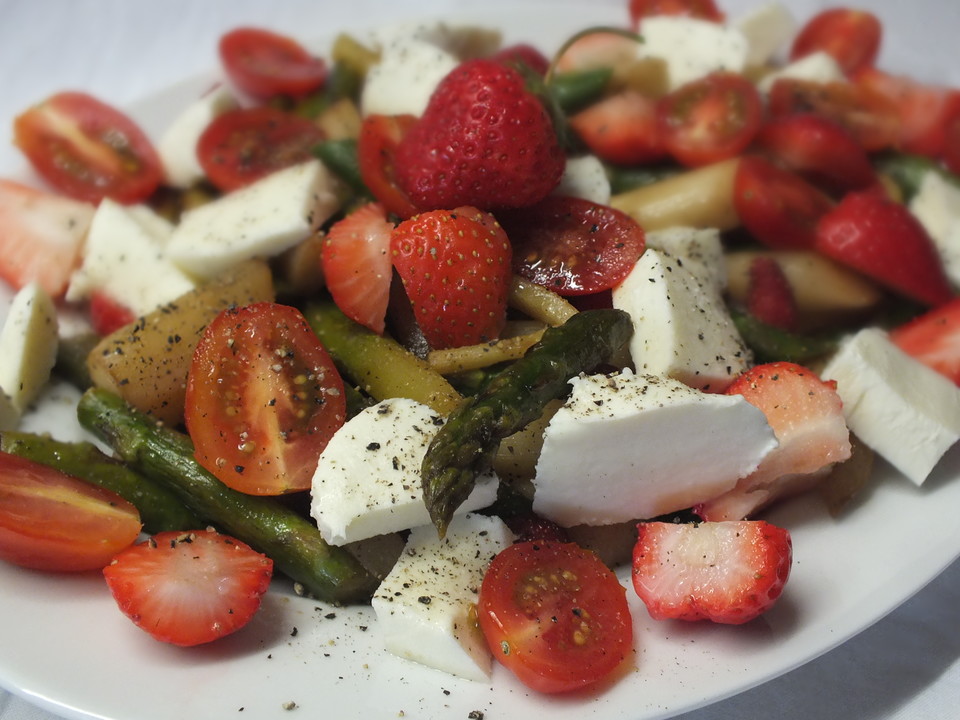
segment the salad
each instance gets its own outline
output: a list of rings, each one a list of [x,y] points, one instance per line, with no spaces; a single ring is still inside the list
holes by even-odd
[[[99,318],[103,318],[105,315],[107,319],[110,319],[112,314],[113,315],[119,314],[122,318],[123,314],[122,310],[129,309],[130,308],[126,308],[120,307],[118,308],[116,303],[105,302],[102,299],[96,302],[99,302],[101,307]],[[215,264],[221,260],[219,258],[215,258],[211,259],[210,257],[205,258],[201,258],[197,263],[201,263],[193,266],[195,272],[201,272],[195,269],[202,266],[201,265],[205,267],[209,267]],[[196,404],[188,401],[188,411],[192,409],[196,408]],[[210,272],[210,275],[217,274],[217,270],[204,270],[204,272]],[[236,469],[239,463],[230,462],[229,465]],[[757,267],[761,267],[763,266],[755,263],[751,263],[751,268]],[[383,217],[377,217],[377,221],[381,223],[385,222]],[[503,225],[509,229],[510,223],[504,220]],[[331,227],[331,232],[327,237],[335,237],[336,233],[333,232]],[[220,457],[218,454],[214,459],[215,460],[211,463],[215,468],[216,464],[216,459]],[[147,357],[157,358],[157,355],[150,353]],[[486,339],[487,335],[483,335],[479,338],[474,338],[482,340]],[[459,341],[453,341],[452,345],[463,344]],[[939,303],[942,298],[942,295],[934,301]],[[648,238],[652,233],[654,229],[650,228],[650,232],[648,232]],[[334,395],[338,395],[341,391],[337,388],[337,392],[333,393]],[[433,341],[431,345],[435,346],[440,343]],[[458,215],[462,217],[467,213],[458,213]],[[340,309],[343,310],[343,305],[347,303],[341,303]],[[323,402],[324,405],[329,407],[329,403]],[[249,476],[246,472],[237,474],[244,474],[242,475]],[[710,382],[716,383],[720,381],[714,380]],[[414,303],[416,311],[417,302]],[[113,322],[118,322],[114,317]],[[329,243],[323,248],[329,247]],[[106,308],[106,312],[103,311],[104,306]],[[580,315],[584,315],[588,313],[580,313]],[[155,413],[157,410],[155,407],[153,410]],[[763,168],[766,172],[767,168],[766,167]],[[353,217],[352,215],[348,215],[348,217]],[[423,322],[417,324],[423,325]],[[706,388],[709,389],[717,389],[715,388]],[[196,438],[194,438],[194,441],[197,442]],[[693,161],[695,165],[697,161]],[[410,294],[410,290],[408,290],[408,294]],[[781,307],[778,309],[782,310],[783,308]],[[765,323],[769,325],[773,323]],[[343,392],[347,392],[345,388]],[[394,222],[390,220],[391,224]],[[710,160],[716,160],[714,158]],[[288,195],[293,193],[287,193]],[[101,212],[98,210],[98,214]],[[402,213],[396,213],[399,215]],[[588,295],[593,293],[587,293]],[[298,352],[297,355],[301,355]],[[705,497],[700,499],[706,499]],[[331,292],[333,292],[332,289],[331,287]],[[596,365],[595,361],[593,364]],[[207,265],[202,265],[205,263]],[[345,412],[344,410],[340,412]],[[195,432],[191,434],[196,434]],[[678,509],[677,507],[673,509]],[[648,248],[650,247],[648,244]],[[102,205],[101,208],[102,211]],[[329,277],[328,280],[329,283]],[[208,416],[203,417],[209,417]],[[402,276],[402,271],[401,274]],[[439,341],[442,342],[444,341]],[[168,404],[163,407],[168,405]],[[188,423],[189,425],[189,420]]]

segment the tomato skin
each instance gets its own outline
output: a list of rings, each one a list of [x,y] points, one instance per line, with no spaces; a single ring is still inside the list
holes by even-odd
[[[357,153],[359,167],[364,183],[376,199],[385,206],[388,211],[403,219],[408,219],[419,212],[410,199],[397,183],[395,171],[395,155],[398,144],[416,121],[416,117],[409,115],[388,116],[375,114],[365,117],[362,123],[358,140]]]
[[[222,64],[230,80],[245,93],[257,99],[266,99],[279,95],[301,97],[320,88],[325,82],[327,75],[326,65],[322,59],[311,56],[302,46],[291,38],[258,28],[243,27],[230,31],[221,37],[218,48]]]
[[[65,474],[54,468],[11,454],[0,452],[0,558],[23,567],[47,571],[78,572],[101,569],[109,563],[113,556],[135,542],[141,530],[140,514],[133,505],[115,493]]]
[[[313,148],[325,138],[323,131],[311,121],[268,106],[230,110],[216,117],[204,131],[197,143],[197,156],[201,166],[211,183],[225,193],[250,184],[278,170],[310,160],[313,156]]]
[[[717,72],[683,86],[661,98],[657,111],[661,140],[667,152],[684,165],[695,167],[712,163],[741,154],[753,140],[763,121],[763,105],[756,87],[742,76],[726,72]]]
[[[882,27],[878,18],[868,11],[839,7],[825,10],[812,17],[801,29],[794,41],[790,54],[791,61],[819,51],[826,52],[835,58],[842,69],[848,76],[873,65],[879,52],[882,36]]]
[[[275,495],[309,488],[317,459],[330,438],[345,420],[344,384],[326,351],[297,308],[266,302],[222,311],[207,328],[195,351],[187,383],[185,421],[194,444],[196,460],[230,488],[253,495]]]
[[[145,199],[155,191],[163,179],[162,164],[154,147],[142,130],[125,114],[87,94],[76,92],[61,92],[50,97],[19,115],[14,122],[14,142],[26,156],[34,168],[50,185],[71,198],[96,203],[107,197],[124,204],[133,204]]]
[[[108,335],[118,329],[134,321],[136,317],[134,312],[102,291],[94,291],[90,297],[88,312],[90,321],[94,332],[101,337]]]
[[[683,16],[720,23],[724,22],[725,16],[718,8],[714,0],[629,0],[629,14],[635,28],[643,18],[658,15]]]
[[[645,249],[645,235],[641,227],[631,218],[620,211],[579,198],[560,196],[549,196],[531,207],[498,213],[498,220],[506,231],[512,245],[514,271],[531,281],[565,296],[587,295],[610,289],[624,279]]]
[[[635,91],[625,91],[606,98],[582,110],[570,118],[570,124],[590,150],[603,160],[617,164],[628,165],[645,164],[661,159],[665,154],[657,120],[657,102]]]
[[[609,677],[630,654],[633,642],[632,623],[625,591],[613,573],[592,553],[572,543],[531,541],[515,543],[499,553],[488,568],[479,592],[478,613],[480,627],[494,656],[530,688],[543,693],[561,693],[590,687]]]

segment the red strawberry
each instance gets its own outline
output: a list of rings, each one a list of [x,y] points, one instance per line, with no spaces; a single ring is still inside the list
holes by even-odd
[[[747,302],[748,312],[763,323],[785,330],[794,330],[797,324],[797,306],[793,292],[782,269],[775,259],[768,257],[757,257],[750,263]]]
[[[738,394],[763,411],[779,442],[778,447],[765,457],[754,472],[739,480],[735,488],[697,508],[700,515],[708,521],[741,520],[777,499],[805,490],[822,479],[822,474],[834,464],[849,459],[851,452],[849,433],[842,411],[842,404],[834,381],[824,381],[808,369],[790,362],[775,362],[756,366],[739,376],[726,390],[726,394]]]
[[[382,333],[385,327],[385,317],[389,299],[392,270],[389,252],[390,238],[394,226],[387,219],[385,208],[381,204],[370,203],[355,210],[330,228],[322,246],[322,263],[326,285],[338,307],[350,318],[378,333]]]
[[[549,115],[540,99],[526,88],[523,77],[513,68],[491,59],[478,59],[465,62],[452,71],[437,87],[424,113],[398,144],[395,157],[398,183],[418,208],[425,210],[471,205],[487,210],[530,205],[544,197],[558,185],[565,166],[565,158]]]
[[[90,321],[94,331],[100,336],[104,336],[134,321],[136,317],[133,311],[102,290],[94,290],[91,294],[88,309]]]
[[[758,616],[770,608],[780,596],[789,576],[792,559],[792,543],[788,531],[763,521],[684,524],[659,522],[641,523],[638,527],[638,539],[634,548],[632,577],[635,590],[654,619],[707,620],[727,624],[742,624]]]
[[[912,320],[908,323],[891,331],[890,338],[899,348],[911,356],[951,379],[955,384],[960,385],[960,296],[954,300]]]
[[[435,349],[474,344],[495,339],[504,326],[511,273],[511,247],[505,232],[492,216],[473,207],[464,206],[451,210],[439,210],[420,214],[399,224],[391,235],[391,251],[393,262],[411,302],[416,319],[429,345]]]
[[[838,205],[821,217],[816,230],[815,249],[837,261],[847,265],[895,291],[920,302],[933,306],[947,302],[954,296],[935,245],[923,227],[906,207],[873,190],[848,193]]]
[[[136,624],[158,640],[182,646],[191,646],[209,642],[238,630],[246,624],[258,609],[272,577],[273,561],[238,540],[211,530],[188,532],[163,532],[118,554],[103,571],[108,585],[120,609]]]

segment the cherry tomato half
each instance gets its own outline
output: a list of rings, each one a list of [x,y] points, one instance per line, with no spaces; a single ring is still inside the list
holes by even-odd
[[[273,303],[258,303],[223,311],[209,324],[195,350],[187,383],[185,420],[199,463],[231,488],[251,494],[274,495],[309,488],[319,454],[345,419],[344,386],[332,360],[298,309]]]
[[[115,493],[65,474],[54,468],[7,453],[0,453],[0,559],[22,566],[40,570],[76,572],[101,569],[119,552],[134,543],[141,530],[140,514],[133,505]]]
[[[279,95],[301,97],[321,87],[327,78],[327,67],[322,59],[312,56],[298,43],[291,38],[261,29],[245,27],[236,29],[222,36],[219,45],[221,61],[230,80],[240,89],[255,98],[266,99]]]
[[[592,553],[572,543],[530,541],[513,544],[496,555],[486,573],[479,592],[478,611],[480,627],[494,656],[530,688],[545,693],[565,692],[591,686],[610,676],[629,655],[633,642],[632,623],[625,592],[614,574]]]
[[[220,190],[229,191],[249,184],[273,172],[312,159],[314,147],[325,139],[323,131],[311,121],[267,106],[231,110],[216,117],[201,135],[197,145],[197,157],[208,179]]]
[[[727,72],[717,72],[684,85],[660,99],[658,110],[658,122],[662,142],[667,152],[684,165],[697,167],[739,155],[753,140],[763,121],[763,105],[755,85],[741,75]]]
[[[533,206],[499,213],[497,217],[507,234],[513,248],[514,271],[531,281],[565,296],[591,294],[612,288],[625,278],[645,250],[645,234],[637,222],[620,211],[579,198],[560,196],[549,196]]]
[[[644,17],[660,15],[685,16],[715,22],[723,22],[725,16],[718,8],[714,0],[630,0],[629,7],[629,13],[635,28]]]
[[[836,59],[842,70],[849,75],[874,64],[879,51],[882,35],[882,26],[877,17],[868,11],[839,7],[825,10],[814,16],[803,26],[795,39],[789,57],[794,60],[819,51],[826,52]]]
[[[55,188],[71,198],[96,203],[106,197],[125,204],[137,203],[152,194],[162,181],[163,174],[161,162],[151,142],[140,128],[125,114],[87,94],[75,92],[63,92],[54,95],[19,115],[14,122],[14,142],[24,153],[36,171]]]
[[[397,146],[410,128],[417,121],[414,115],[401,115],[393,116],[372,114],[366,117],[362,123],[358,140],[357,158],[361,175],[365,185],[373,195],[387,210],[403,219],[409,218],[419,212],[410,199],[397,183],[395,173],[395,154]]]

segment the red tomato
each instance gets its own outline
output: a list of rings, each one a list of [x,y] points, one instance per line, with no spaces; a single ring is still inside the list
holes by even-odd
[[[357,154],[360,171],[364,183],[376,199],[386,207],[388,211],[404,219],[411,217],[419,212],[397,183],[395,175],[395,153],[398,144],[416,120],[412,115],[389,116],[381,115],[370,115],[363,120],[358,140]]]
[[[960,175],[960,102],[958,102],[956,110],[951,117],[946,121],[944,135],[944,145],[941,152],[941,158],[946,167],[952,172]]]
[[[775,117],[762,128],[756,139],[757,145],[773,158],[792,170],[808,178],[813,182],[826,185],[830,189],[840,191],[862,189],[875,183],[876,174],[866,152],[847,130],[830,118],[812,113]]]
[[[216,117],[201,135],[197,145],[197,157],[208,179],[219,189],[226,192],[245,186],[276,171],[312,159],[314,147],[325,139],[323,131],[311,121],[267,106],[231,110]]]
[[[0,453],[0,558],[23,567],[53,571],[83,571],[101,569],[119,552],[132,544],[142,529],[139,513],[133,505],[115,493],[65,474],[56,469],[7,453]]]
[[[265,99],[279,95],[301,97],[321,87],[327,78],[327,67],[322,59],[311,56],[300,44],[288,37],[257,28],[238,28],[222,36],[219,45],[220,57],[228,77],[239,89],[256,98]]]
[[[494,656],[530,688],[545,693],[565,692],[595,685],[616,670],[630,653],[633,641],[632,622],[624,590],[614,574],[591,552],[571,543],[533,541],[514,544],[500,552],[492,562],[481,585],[478,604],[480,627]]]
[[[645,248],[645,235],[641,227],[632,218],[617,210],[582,199],[562,196],[549,196],[533,206],[497,214],[512,244],[514,271],[534,282],[563,295],[585,295],[609,289],[621,282],[633,267]]]
[[[635,28],[643,18],[658,15],[687,16],[720,23],[724,21],[724,15],[718,8],[714,0],[630,0],[629,11],[632,22]]]
[[[769,109],[771,116],[776,117],[793,114],[814,112],[830,118],[848,130],[862,147],[869,152],[878,151],[896,147],[900,137],[900,115],[895,103],[881,94],[856,83],[844,82],[821,83],[782,77],[774,83],[769,95]]]
[[[298,309],[273,303],[261,303],[223,311],[207,328],[197,346],[188,377],[185,418],[198,462],[232,489],[256,495],[274,495],[309,488],[319,454],[345,419],[344,385],[330,357]]]
[[[718,72],[682,86],[661,99],[658,108],[658,121],[662,142],[668,153],[681,163],[688,166],[701,166],[738,155],[751,143],[763,121],[763,105],[755,85],[742,76],[732,73]]]
[[[90,296],[88,312],[93,330],[100,336],[105,336],[122,327],[134,321],[136,317],[133,311],[104,292],[96,289]]]
[[[759,157],[744,157],[739,163],[734,182],[734,206],[743,226],[759,241],[770,247],[778,249],[810,249],[814,246],[817,223],[833,206],[833,202],[824,194],[794,173],[780,168]]]
[[[795,39],[789,57],[794,60],[819,51],[823,51],[833,56],[846,74],[850,75],[866,67],[872,66],[878,54],[882,36],[882,27],[877,17],[868,11],[840,7],[825,10],[811,18],[803,27]]]
[[[637,92],[628,90],[605,98],[570,117],[570,125],[591,151],[602,159],[616,164],[631,165],[648,163],[662,158],[665,153],[657,122],[656,101]]]
[[[14,142],[25,154],[36,171],[56,189],[73,198],[96,203],[105,197],[127,204],[139,202],[153,193],[162,181],[163,174],[161,162],[151,142],[144,133],[129,117],[89,95],[76,92],[62,92],[54,95],[18,116],[14,122]]]

